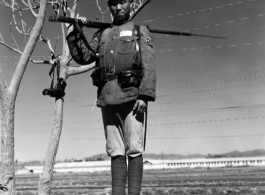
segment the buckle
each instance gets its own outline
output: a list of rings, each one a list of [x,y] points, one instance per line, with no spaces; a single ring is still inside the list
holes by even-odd
[[[107,69],[106,73],[107,75],[112,74],[116,73],[115,72],[115,66],[111,66],[107,67],[106,71]]]
[[[123,76],[127,76],[125,77],[131,76],[132,72],[130,70],[128,71],[122,71],[121,74]]]

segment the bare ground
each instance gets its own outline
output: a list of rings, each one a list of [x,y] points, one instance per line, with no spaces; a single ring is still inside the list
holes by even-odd
[[[154,170],[144,172],[144,175],[141,195],[187,195],[191,194],[206,195],[221,195],[225,194],[232,195],[238,194],[251,195],[265,195],[265,167],[231,167],[227,168],[203,169],[205,168],[190,169]],[[109,172],[104,172],[100,173],[88,173],[78,174],[74,173],[64,174],[54,174],[52,195],[111,195],[111,181]],[[17,191],[16,195],[35,195],[37,191],[38,175],[25,175],[17,177],[16,181]]]

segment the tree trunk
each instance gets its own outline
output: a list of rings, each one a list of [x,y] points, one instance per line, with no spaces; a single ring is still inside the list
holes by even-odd
[[[40,177],[38,191],[38,195],[49,195],[51,192],[51,184],[53,176],[53,170],[59,143],[62,128],[63,120],[63,101],[62,99],[58,99],[56,100],[55,111],[55,116],[53,129],[51,134],[51,138],[48,147],[46,154],[45,161],[45,166],[44,164],[43,172]]]
[[[40,33],[44,22],[46,12],[47,0],[40,0],[40,6],[39,13],[37,19],[26,46],[20,59],[18,63],[17,67],[13,76],[9,88],[7,85],[1,67],[0,70],[0,90],[1,112],[1,149],[0,177],[0,195],[15,195],[15,184],[14,153],[14,122],[15,102],[19,87],[30,57],[32,53],[39,38]]]
[[[7,90],[1,102],[1,122],[2,120],[1,129],[1,149],[2,151],[1,156],[0,177],[1,181],[0,188],[0,194],[7,195],[14,195],[15,193],[14,187],[15,185],[15,181],[14,176],[15,178],[14,165],[14,113],[15,107],[13,94],[12,96]]]

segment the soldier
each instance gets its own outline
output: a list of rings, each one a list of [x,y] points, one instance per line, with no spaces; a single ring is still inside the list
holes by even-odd
[[[155,96],[156,78],[155,61],[153,49],[153,41],[147,27],[145,26],[138,26],[129,20],[132,6],[133,0],[108,0],[108,6],[114,18],[111,27],[97,32],[89,43],[82,39],[75,27],[68,35],[67,39],[70,51],[73,58],[77,63],[82,65],[89,64],[96,61],[96,66],[94,71],[91,75],[94,85],[98,87],[97,96],[97,106],[101,108],[106,141],[106,148],[107,154],[111,157],[112,191],[112,195],[125,195],[126,183],[128,177],[128,195],[140,195],[143,172],[143,158],[142,154],[144,150],[146,125],[146,113],[148,101],[155,101]],[[126,159],[128,159],[128,169],[127,163]],[[84,18],[79,19],[84,20]]]

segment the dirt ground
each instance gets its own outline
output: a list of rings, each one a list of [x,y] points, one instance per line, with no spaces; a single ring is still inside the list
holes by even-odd
[[[227,168],[203,169],[205,168],[187,169],[157,170],[145,171],[143,181],[141,195],[186,195],[190,194],[207,195],[220,195],[227,194],[232,195],[236,194],[253,195],[265,195],[265,167],[231,167]],[[111,179],[109,172],[102,172],[100,173],[91,173],[75,174],[77,173],[61,174],[55,173],[52,185],[52,195],[111,195]],[[38,175],[31,175],[17,176],[16,183],[16,195],[35,195],[37,191]]]

